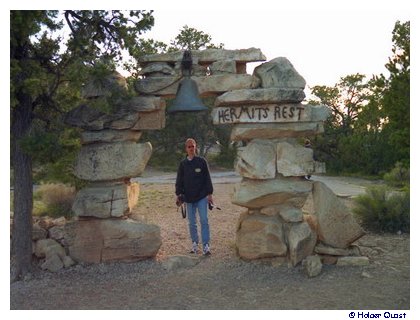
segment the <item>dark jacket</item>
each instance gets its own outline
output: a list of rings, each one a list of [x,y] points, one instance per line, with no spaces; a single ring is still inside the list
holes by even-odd
[[[200,200],[208,195],[213,193],[213,187],[208,167],[207,161],[201,157],[196,156],[190,161],[187,157],[181,161],[177,172],[176,185],[176,195],[184,194],[185,198],[185,202],[190,203]]]

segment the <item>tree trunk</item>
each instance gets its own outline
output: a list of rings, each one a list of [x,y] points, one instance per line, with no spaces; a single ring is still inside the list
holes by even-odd
[[[30,95],[25,94],[18,95],[18,104],[13,110],[11,131],[12,137],[12,165],[14,173],[14,198],[13,202],[14,206],[13,226],[12,235],[12,258],[16,268],[11,280],[13,281],[21,278],[31,270],[32,260],[32,210],[33,206],[32,165],[31,157],[20,148],[19,141],[28,134],[32,122],[31,115],[32,107]]]

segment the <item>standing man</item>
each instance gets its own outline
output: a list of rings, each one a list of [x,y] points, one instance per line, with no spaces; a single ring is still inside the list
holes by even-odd
[[[208,222],[207,210],[209,202],[213,206],[213,187],[207,162],[203,157],[197,156],[196,152],[197,148],[196,141],[190,137],[185,143],[185,147],[187,154],[186,158],[181,161],[177,172],[176,185],[176,195],[179,201],[182,197],[186,205],[189,224],[189,230],[192,242],[192,248],[191,253],[198,254],[198,248],[199,240],[197,230],[196,215],[197,209],[199,214],[201,229],[201,236],[203,247],[203,255],[210,255],[210,230]]]

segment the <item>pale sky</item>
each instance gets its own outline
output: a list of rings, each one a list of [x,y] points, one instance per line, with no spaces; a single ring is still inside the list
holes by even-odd
[[[402,22],[413,20],[415,0],[353,0],[349,1],[335,0],[244,0],[240,1],[218,0],[199,1],[187,0],[164,0],[134,1],[122,0],[118,1],[98,0],[63,2],[38,0],[35,4],[27,5],[27,1],[17,0],[7,5],[12,9],[119,9],[124,10],[135,9],[154,10],[155,24],[151,31],[145,33],[144,37],[162,41],[168,43],[176,37],[185,24],[191,27],[210,35],[213,43],[224,43],[226,49],[244,49],[253,47],[261,49],[268,61],[278,57],[286,57],[306,80],[307,86],[322,85],[332,86],[339,81],[340,77],[357,73],[365,74],[369,79],[373,74],[386,73],[385,64],[392,53],[392,31],[397,19]],[[261,63],[248,64],[248,73],[252,73],[254,67]]]
[[[365,74],[369,78],[374,74],[386,73],[385,64],[392,53],[392,30],[397,20],[403,22],[411,20],[413,13],[413,1],[362,1],[358,0],[346,1],[257,1],[216,1],[203,2],[197,1],[174,1],[167,5],[155,5],[154,9],[155,25],[150,32],[145,33],[145,38],[151,38],[168,43],[178,35],[184,24],[210,35],[213,43],[224,43],[226,49],[243,49],[253,47],[261,49],[268,61],[278,57],[286,57],[306,80],[308,86],[321,85],[333,85],[339,81],[340,77],[357,73]],[[252,73],[253,68],[261,63],[249,64],[248,73]]]

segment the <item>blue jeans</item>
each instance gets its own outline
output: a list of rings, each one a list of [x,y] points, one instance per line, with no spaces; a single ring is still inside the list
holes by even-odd
[[[199,243],[198,232],[197,234],[196,212],[198,208],[200,220],[202,241],[203,245],[209,243],[210,239],[210,233],[208,221],[207,212],[208,202],[207,197],[205,197],[196,202],[190,203],[186,203],[188,220],[189,220],[189,230],[191,238],[193,242]]]

